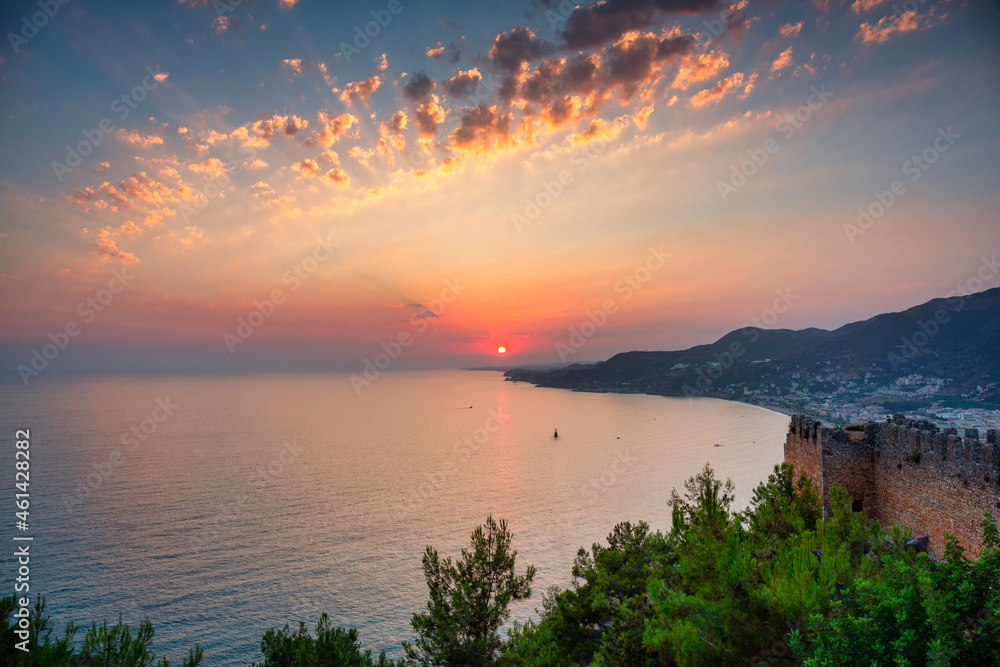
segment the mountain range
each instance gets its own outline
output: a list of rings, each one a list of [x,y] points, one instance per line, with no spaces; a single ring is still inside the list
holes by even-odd
[[[636,351],[620,353],[601,363],[576,364],[553,370],[514,369],[504,373],[508,380],[586,391],[636,392],[665,395],[707,396],[759,400],[776,397],[861,403],[869,402],[959,405],[1000,408],[1000,287],[969,295],[940,297],[901,312],[885,313],[831,330],[812,328],[800,330],[749,327],[731,332],[714,342],[678,351]]]

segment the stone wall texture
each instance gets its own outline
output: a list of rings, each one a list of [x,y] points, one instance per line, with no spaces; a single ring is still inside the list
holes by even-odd
[[[832,429],[802,415],[794,415],[785,444],[785,461],[793,465],[797,474],[807,474],[822,491],[829,513],[829,490],[832,485],[844,486],[854,501],[855,509],[862,509],[887,528],[894,522],[912,527],[915,535],[928,535],[930,555],[937,558],[943,557],[946,533],[955,535],[970,557],[977,557],[982,548],[981,520],[987,511],[1000,518],[1000,448],[997,431],[988,430],[983,440],[975,429],[966,429],[960,437],[955,429],[940,431],[929,422],[908,420],[897,414],[893,424],[871,422],[842,429]]]

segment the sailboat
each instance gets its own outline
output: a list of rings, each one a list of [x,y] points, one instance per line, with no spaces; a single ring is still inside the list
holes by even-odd
[[[554,438],[558,438],[559,436],[557,428],[556,428],[553,436]]]

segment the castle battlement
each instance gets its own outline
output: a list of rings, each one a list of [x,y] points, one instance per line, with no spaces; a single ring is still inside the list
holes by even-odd
[[[929,536],[931,555],[942,556],[946,534],[954,534],[971,555],[977,555],[981,549],[981,522],[984,511],[1000,517],[1000,447],[997,430],[989,429],[981,436],[977,429],[965,429],[961,436],[955,428],[940,430],[928,421],[906,419],[901,415],[895,415],[892,423],[871,423],[832,428],[803,415],[794,415],[791,420],[785,447],[785,461],[794,465],[796,472],[808,475],[823,492],[825,503],[829,502],[830,485],[842,485],[852,496],[856,510],[863,509],[886,526],[895,521]]]

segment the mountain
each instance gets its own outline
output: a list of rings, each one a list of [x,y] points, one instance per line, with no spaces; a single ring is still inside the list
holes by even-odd
[[[624,352],[598,364],[567,367],[553,371],[514,369],[505,374],[509,380],[586,391],[638,392],[667,395],[821,399],[849,402],[916,400],[925,403],[948,398],[990,407],[1000,406],[1000,287],[968,296],[937,298],[899,313],[888,313],[845,325],[833,331],[815,328],[801,330],[748,328],[736,330],[711,343],[679,351]]]

